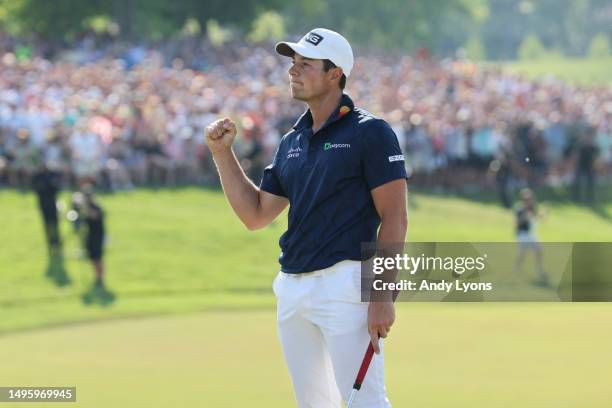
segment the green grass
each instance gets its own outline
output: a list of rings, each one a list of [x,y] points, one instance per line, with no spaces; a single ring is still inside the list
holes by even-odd
[[[117,297],[114,303],[85,305],[80,298],[90,290],[93,278],[92,266],[78,255],[78,241],[67,222],[61,223],[65,244],[64,270],[72,283],[62,286],[45,277],[48,264],[41,224],[33,195],[7,191],[0,193],[5,221],[0,233],[0,242],[5,243],[0,254],[0,306],[3,317],[0,321],[0,332],[101,319],[164,313],[178,313],[222,308],[271,307],[273,302],[270,286],[278,267],[278,238],[286,227],[285,215],[268,228],[255,232],[247,231],[233,214],[221,192],[196,189],[178,190],[142,190],[131,193],[101,196],[100,200],[107,212],[108,243],[106,261],[108,285]],[[466,198],[413,194],[410,200],[408,241],[513,241],[513,215],[495,202],[473,201]],[[540,237],[546,241],[607,241],[612,237],[611,204],[600,206],[597,211],[558,200],[539,225]]]
[[[116,406],[136,408],[163,407],[213,407],[222,408],[249,407],[282,408],[294,406],[291,387],[276,335],[274,310],[203,313],[183,316],[125,320],[41,330],[0,337],[0,385],[31,385],[76,386],[78,403],[56,406],[97,408]],[[386,344],[386,370],[389,395],[395,407],[590,407],[607,407],[612,396],[609,381],[612,354],[608,346],[612,333],[612,304],[468,304],[414,303],[399,305],[396,325]],[[1,404],[18,408],[20,404]]]
[[[523,74],[531,78],[539,78],[550,75],[567,82],[584,85],[612,85],[612,57],[602,58],[546,58],[541,60],[525,61],[514,61],[501,64],[501,66],[509,71]]]
[[[268,292],[268,280],[276,267],[277,250],[273,242],[281,232],[281,223],[258,234],[250,233],[242,228],[226,206],[224,197],[217,193],[193,189],[181,191],[140,191],[128,194],[99,197],[107,213],[108,242],[106,262],[109,286],[119,298],[112,305],[85,307],[80,300],[82,295],[89,290],[93,277],[92,266],[78,255],[78,240],[66,221],[61,225],[66,243],[64,267],[73,284],[59,287],[44,277],[48,264],[42,230],[33,195],[10,192],[1,193],[7,223],[0,233],[0,240],[12,243],[0,253],[0,264],[3,274],[1,282],[0,303],[7,318],[0,323],[0,332],[9,329],[117,316],[195,310],[221,305],[273,303],[259,294],[263,291]]]
[[[276,336],[274,302],[270,284],[277,270],[278,236],[285,230],[284,218],[263,231],[251,232],[242,227],[219,192],[196,189],[146,190],[99,197],[107,213],[108,244],[107,251],[108,282],[117,299],[109,304],[84,304],[81,298],[92,283],[92,267],[77,255],[77,241],[66,221],[61,225],[66,245],[64,268],[72,283],[60,287],[45,276],[47,261],[34,195],[0,191],[4,219],[0,237],[0,385],[77,386],[78,403],[56,406],[97,408],[115,406],[136,408],[178,406],[281,408],[294,406],[291,386]],[[612,358],[609,343],[612,333],[612,303],[409,303],[398,305],[397,322],[386,345],[389,394],[395,407],[509,407],[606,407],[612,397],[608,382]],[[479,200],[415,193],[410,197],[409,241],[512,241],[514,216],[485,194]],[[541,238],[548,241],[608,241],[612,236],[611,201],[594,209],[555,199],[539,227]]]

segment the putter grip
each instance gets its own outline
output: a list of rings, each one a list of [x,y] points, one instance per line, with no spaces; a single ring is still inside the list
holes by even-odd
[[[353,389],[359,390],[361,386],[367,372],[373,356],[374,350],[372,344],[370,343],[367,349],[361,365],[354,384]]]
[[[367,349],[363,359],[354,384],[353,389],[358,390],[360,389],[374,354],[373,344],[370,342]],[[400,291],[394,291],[392,299],[394,303]]]

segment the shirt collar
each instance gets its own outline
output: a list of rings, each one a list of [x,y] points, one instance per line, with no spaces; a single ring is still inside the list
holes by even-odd
[[[343,94],[340,102],[336,109],[332,113],[326,121],[319,131],[324,128],[335,122],[343,117],[354,109],[354,104],[349,95]],[[304,112],[296,122],[293,127],[297,131],[312,127],[312,117],[309,109]]]

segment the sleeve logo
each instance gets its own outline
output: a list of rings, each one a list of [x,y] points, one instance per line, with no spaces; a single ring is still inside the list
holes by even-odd
[[[404,155],[393,155],[388,157],[389,162],[402,161],[404,161]]]

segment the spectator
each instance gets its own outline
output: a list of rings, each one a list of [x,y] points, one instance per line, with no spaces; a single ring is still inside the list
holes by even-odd
[[[61,255],[61,240],[58,225],[58,214],[56,206],[57,194],[60,189],[60,175],[56,172],[50,170],[47,166],[44,161],[40,160],[40,164],[38,169],[34,174],[32,178],[32,186],[38,198],[39,208],[42,216],[47,246],[50,256]]]
[[[97,135],[90,131],[85,122],[81,121],[77,126],[75,130],[70,137],[70,146],[72,154],[72,170],[76,179],[77,185],[81,186],[86,184],[93,183],[96,181],[100,169],[101,153],[101,145]]]
[[[593,205],[595,198],[595,163],[599,151],[595,141],[595,129],[589,126],[580,136],[574,148],[576,157],[575,172],[573,187],[573,194],[575,201],[579,202],[583,200]]]
[[[239,159],[249,165],[249,176],[257,180],[261,174],[261,164],[271,161],[280,135],[289,130],[301,112],[298,104],[290,100],[283,90],[287,85],[287,63],[266,49],[236,39],[221,49],[194,38],[168,40],[154,49],[141,44],[122,45],[88,36],[71,49],[73,60],[62,58],[61,51],[53,61],[42,57],[47,52],[33,48],[34,58],[19,62],[10,51],[0,55],[0,165],[10,186],[27,185],[33,169],[30,158],[42,149],[48,164],[60,168],[67,181],[100,182],[115,190],[152,182],[165,185],[192,182],[216,183],[210,157],[202,141],[203,125],[221,113],[232,115],[244,127]],[[378,55],[375,59],[366,55],[355,60],[355,71],[348,90],[355,102],[366,100],[375,113],[388,119],[405,146],[413,182],[431,187],[483,189],[488,165],[504,147],[514,168],[506,184],[574,185],[576,167],[570,163],[570,143],[585,125],[596,127],[596,141],[606,173],[612,172],[612,155],[609,142],[612,117],[612,99],[610,87],[575,87],[553,79],[534,81],[496,69],[482,69],[467,60],[416,58],[406,55]],[[587,172],[582,171],[579,184],[588,185]],[[46,138],[51,129],[55,136]]]

